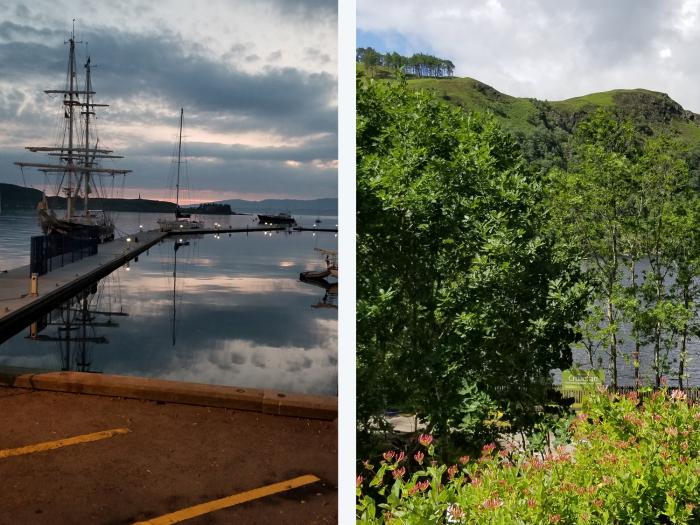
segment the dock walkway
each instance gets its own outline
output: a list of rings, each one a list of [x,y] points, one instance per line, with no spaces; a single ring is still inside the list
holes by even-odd
[[[69,299],[81,290],[112,272],[165,238],[169,233],[153,230],[142,232],[99,245],[97,254],[72,263],[43,275],[38,278],[38,295],[32,296],[30,288],[30,271],[28,265],[0,273],[0,343],[10,338],[27,326],[36,318],[49,312],[59,304]]]

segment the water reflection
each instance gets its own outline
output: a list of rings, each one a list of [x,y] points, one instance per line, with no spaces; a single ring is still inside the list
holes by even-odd
[[[118,374],[176,379],[215,384],[277,389],[296,392],[337,395],[337,311],[332,308],[310,308],[323,302],[318,288],[299,281],[300,272],[324,264],[315,249],[319,241],[309,233],[265,236],[257,233],[226,236],[216,239],[209,235],[196,239],[170,239],[152,248],[98,284],[96,292],[86,291],[51,314],[53,323],[69,321],[71,327],[70,352],[56,350],[58,345],[66,342],[41,343],[27,337],[29,329],[0,345],[0,365],[55,369],[87,370]],[[58,324],[46,324],[40,335],[56,338],[65,337],[64,332],[58,333]],[[323,289],[326,304],[337,304],[337,289]],[[75,330],[85,319],[84,353],[76,339],[83,329]],[[321,240],[328,244],[336,241],[332,232]]]
[[[92,372],[92,351],[94,346],[109,343],[108,338],[103,334],[120,325],[113,319],[129,315],[121,308],[113,312],[108,304],[104,304],[105,290],[111,279],[107,278],[96,285],[86,289],[47,315],[38,319],[30,325],[28,339],[35,343],[52,342],[57,344],[61,371]]]

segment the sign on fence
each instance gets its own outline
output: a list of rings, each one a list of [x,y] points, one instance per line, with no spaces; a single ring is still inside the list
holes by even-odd
[[[600,369],[589,370],[571,369],[562,371],[562,390],[573,390],[594,389],[596,386],[604,384],[605,376],[605,371]]]

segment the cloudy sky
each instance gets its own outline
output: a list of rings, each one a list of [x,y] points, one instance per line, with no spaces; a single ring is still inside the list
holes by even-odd
[[[616,88],[645,88],[667,93],[687,109],[700,113],[700,0],[436,0],[430,3],[419,0],[357,0],[357,46],[370,46],[382,51],[395,50],[403,54],[425,51],[454,61],[457,75],[474,77],[510,95],[558,100]]]
[[[97,128],[101,146],[126,158],[107,162],[103,166],[134,170],[123,180],[125,197],[169,198],[172,192],[172,154],[177,141],[180,107],[184,107],[187,164],[190,192],[185,196],[193,202],[235,198],[239,199],[337,197],[337,3],[333,0],[212,0],[204,4],[191,0],[96,2],[92,1],[34,0],[27,2],[0,1],[0,181],[42,188],[47,186],[44,174],[14,166],[13,161],[46,162],[48,158],[24,151],[24,146],[55,146],[57,128],[62,118],[61,97],[43,94],[44,89],[64,89],[71,24],[75,21],[79,71],[90,54],[95,102],[111,104],[109,108],[98,108]]]

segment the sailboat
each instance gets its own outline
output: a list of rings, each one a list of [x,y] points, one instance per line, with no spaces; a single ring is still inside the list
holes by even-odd
[[[65,88],[60,90],[44,90],[49,95],[58,94],[63,96],[64,127],[61,144],[54,147],[26,146],[26,149],[32,152],[46,153],[49,157],[59,157],[55,163],[15,162],[22,170],[26,167],[35,168],[39,171],[59,176],[58,193],[62,190],[66,197],[66,210],[63,218],[59,218],[51,208],[45,195],[37,207],[40,224],[45,235],[57,234],[75,237],[98,239],[102,242],[114,239],[114,223],[102,210],[91,210],[89,206],[90,195],[95,187],[92,177],[104,175],[124,175],[132,170],[104,168],[99,165],[99,159],[124,157],[112,154],[112,150],[98,148],[99,139],[94,134],[91,124],[91,118],[95,116],[95,107],[107,107],[107,104],[98,104],[93,102],[94,91],[92,86],[91,77],[90,56],[84,66],[85,71],[84,88],[80,90],[76,66],[74,27],[69,40],[69,50],[67,76]],[[82,197],[83,203],[83,212],[77,211],[77,204]]]
[[[176,210],[174,219],[160,219],[157,221],[161,231],[171,231],[195,229],[199,229],[203,226],[201,222],[190,218],[190,214],[182,212],[179,203],[179,197],[180,175],[182,161],[181,157],[182,143],[182,134],[184,113],[184,109],[181,108],[178,146],[177,161],[176,196]]]

